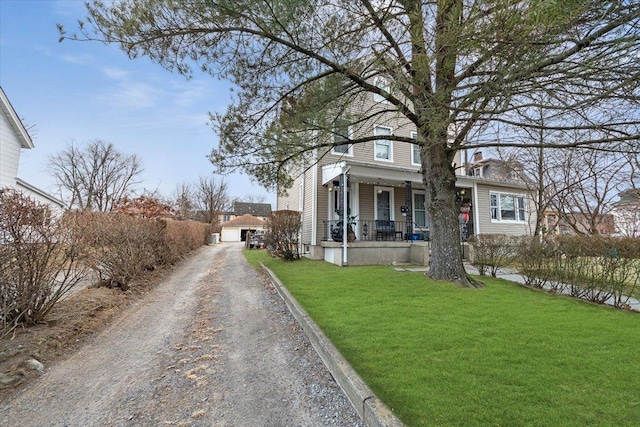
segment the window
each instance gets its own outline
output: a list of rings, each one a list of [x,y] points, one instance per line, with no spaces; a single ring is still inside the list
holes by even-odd
[[[421,228],[423,229],[428,227],[425,201],[426,203],[426,197],[425,193],[419,192],[414,193],[413,206],[413,216],[414,226],[417,228]]]
[[[384,77],[379,76],[374,79],[374,85],[380,89],[388,93],[392,92],[391,91],[389,80]],[[373,97],[374,101],[386,103],[387,102],[386,98],[376,93],[374,93]]]
[[[383,139],[375,141],[375,151],[374,155],[376,160],[393,161],[392,154],[392,143],[390,140]],[[390,136],[392,132],[391,128],[383,127],[374,127],[374,136]]]
[[[331,153],[344,156],[353,156],[353,145],[348,143],[351,137],[352,133],[352,128],[345,122],[337,122],[334,127],[333,134],[333,143],[335,144],[332,149]]]
[[[491,219],[494,221],[502,221],[525,222],[525,199],[523,195],[499,193],[490,193],[490,201]]]
[[[418,144],[412,144],[412,152],[411,163],[414,165],[421,165],[420,148]],[[417,133],[412,132],[411,136],[415,141],[417,138]]]
[[[224,215],[223,216],[223,222],[227,222],[230,221],[231,218],[230,215],[226,214]]]

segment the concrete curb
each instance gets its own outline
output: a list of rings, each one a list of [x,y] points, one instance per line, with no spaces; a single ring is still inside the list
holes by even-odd
[[[295,299],[284,286],[272,271],[261,263],[261,267],[269,276],[277,291],[286,304],[292,314],[302,327],[314,348],[358,413],[368,427],[400,427],[405,426],[372,391],[364,382]]]

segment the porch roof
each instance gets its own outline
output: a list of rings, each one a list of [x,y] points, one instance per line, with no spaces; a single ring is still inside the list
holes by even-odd
[[[322,175],[323,179],[322,184],[325,185],[330,181],[344,172],[348,172],[350,176],[350,180],[353,182],[386,186],[398,186],[403,185],[407,181],[418,184],[422,184],[422,175],[419,170],[379,164],[363,163],[355,161],[343,161],[335,163],[329,164],[322,166]],[[496,181],[477,177],[458,175],[456,183],[457,187],[471,188],[476,183],[507,188],[519,188],[526,189],[526,184],[519,182],[514,182]]]

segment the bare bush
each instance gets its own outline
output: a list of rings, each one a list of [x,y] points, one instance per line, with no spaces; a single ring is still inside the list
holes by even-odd
[[[481,234],[472,236],[467,240],[473,248],[473,265],[477,267],[481,275],[485,275],[487,269],[489,269],[491,275],[495,278],[498,269],[507,265],[515,255],[514,241],[510,236],[503,234]]]
[[[183,221],[167,220],[166,223],[165,235],[166,257],[164,261],[170,263],[174,262],[190,252],[198,248],[204,244],[208,244],[213,227],[213,225],[191,220]]]
[[[538,288],[544,288],[555,276],[556,269],[554,267],[556,251],[557,251],[555,243],[552,239],[542,238],[538,236],[523,236],[518,239],[517,250],[517,260],[520,272],[524,277],[526,285]]]
[[[640,284],[640,240],[631,238],[615,238],[590,235],[578,235],[574,236],[557,236],[553,239],[543,240],[528,237],[522,238],[518,250],[520,272],[525,276],[526,284],[536,287],[549,287],[553,290],[567,292],[573,296],[602,304],[610,304],[621,308],[628,307],[628,297],[635,294]]]
[[[294,260],[300,258],[298,244],[298,238],[301,227],[301,217],[300,212],[291,210],[279,210],[271,213],[267,218],[266,222],[267,232],[265,236],[265,243],[269,251],[273,256],[287,260]]]
[[[126,290],[130,281],[138,276],[146,269],[152,269],[159,261],[159,252],[165,250],[163,230],[166,225],[164,221],[143,219],[120,213],[102,213],[82,212],[77,214],[83,223],[84,234],[89,263],[92,269],[97,272],[102,284],[112,287],[119,287]]]
[[[6,333],[19,324],[36,324],[42,321],[56,303],[75,285],[80,281],[86,271],[79,246],[79,230],[72,216],[57,215],[51,212],[47,205],[34,201],[21,193],[10,189],[0,189],[0,333]]]

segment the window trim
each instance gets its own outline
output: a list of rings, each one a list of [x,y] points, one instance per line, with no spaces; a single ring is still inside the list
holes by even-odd
[[[489,197],[490,217],[492,223],[500,223],[523,224],[527,224],[527,204],[526,202],[527,198],[525,194],[517,193],[494,191],[489,191]],[[510,196],[514,198],[514,214],[517,219],[502,219],[501,198],[503,196]],[[496,196],[496,206],[492,202],[492,196]],[[522,208],[519,207],[519,199],[522,199]],[[523,217],[524,218],[520,219],[520,211]],[[494,216],[494,208],[495,210],[495,219]]]
[[[389,159],[381,158],[377,158],[377,145],[381,140],[376,139],[374,142],[374,147],[373,151],[374,161],[393,163],[394,162],[393,157],[393,141],[390,139],[385,139],[389,144]],[[386,126],[374,125],[373,132],[375,136],[393,136],[393,128]],[[389,135],[380,135],[376,134],[376,129],[385,129],[389,130]]]

